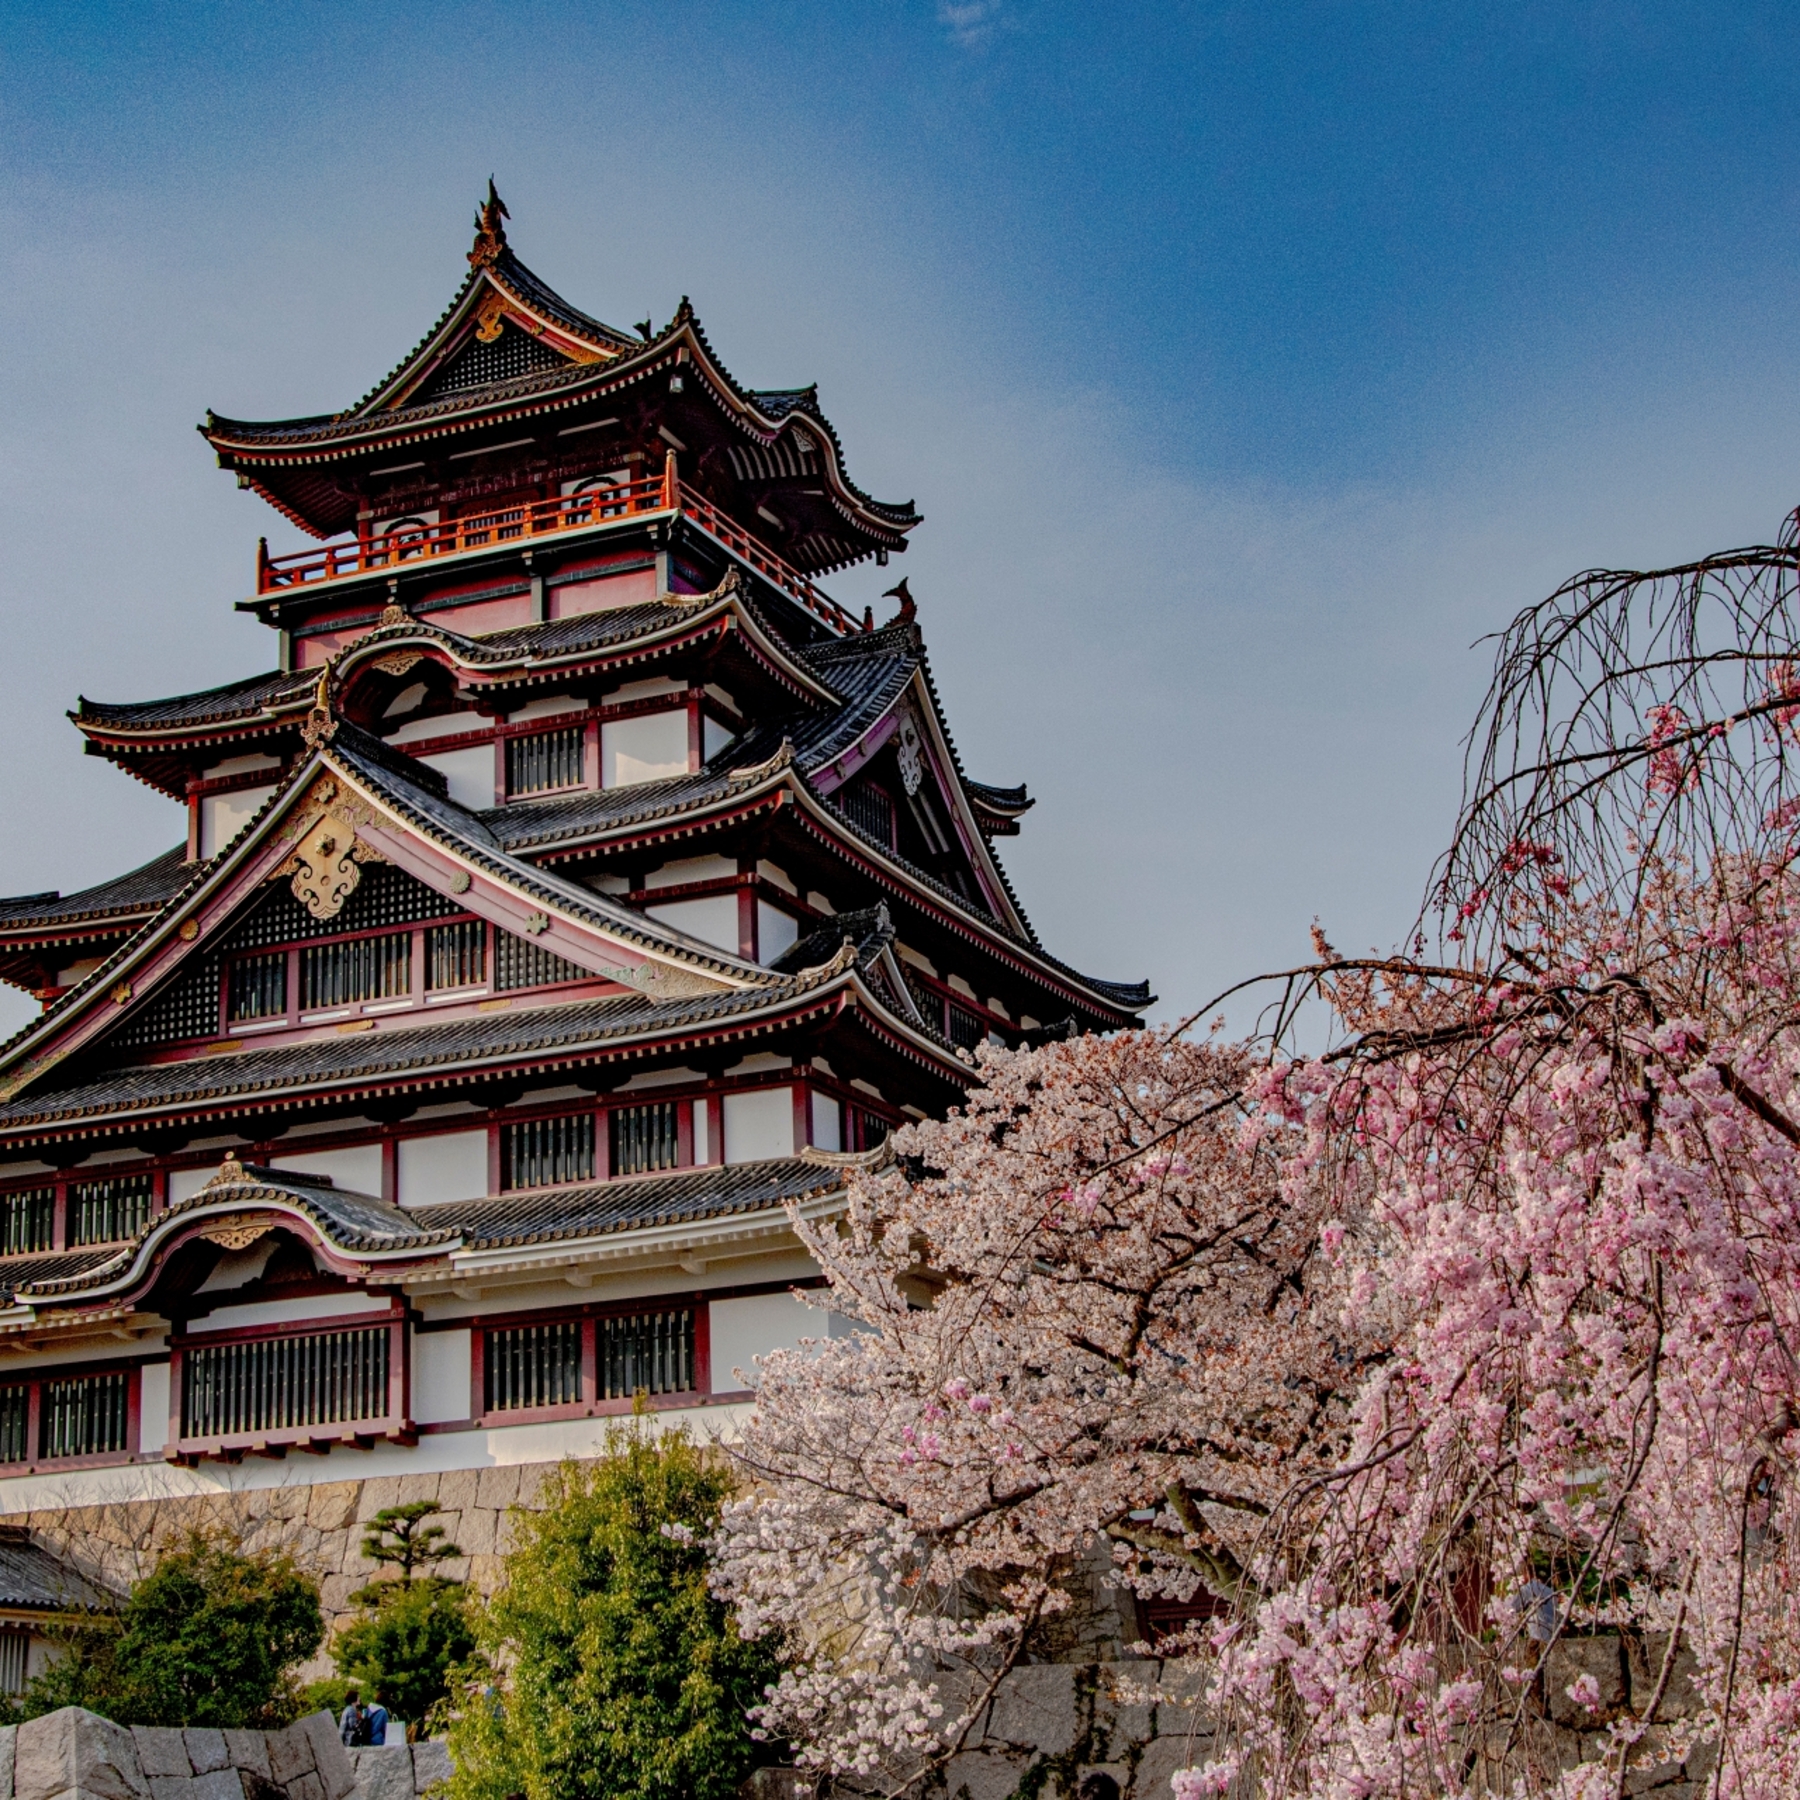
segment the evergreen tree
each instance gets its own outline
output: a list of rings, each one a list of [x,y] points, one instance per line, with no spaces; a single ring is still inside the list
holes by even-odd
[[[450,1732],[456,1772],[451,1800],[589,1800],[630,1795],[635,1800],[726,1800],[756,1765],[774,1760],[775,1747],[752,1740],[747,1714],[779,1671],[770,1643],[744,1641],[708,1587],[704,1546],[734,1485],[729,1472],[677,1430],[654,1437],[641,1419],[610,1432],[604,1456],[591,1463],[567,1463],[546,1483],[537,1512],[520,1512],[502,1586],[477,1622],[483,1649],[505,1677],[472,1694]]]

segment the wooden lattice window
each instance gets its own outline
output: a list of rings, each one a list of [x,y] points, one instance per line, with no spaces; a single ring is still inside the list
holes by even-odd
[[[73,1184],[69,1191],[69,1243],[77,1246],[125,1240],[136,1236],[148,1222],[154,1198],[155,1176],[148,1171],[133,1175]]]
[[[487,977],[487,927],[482,920],[468,919],[432,927],[426,933],[426,985],[429,992],[483,985]]]
[[[629,1398],[640,1391],[652,1395],[692,1391],[695,1385],[695,1321],[693,1308],[679,1308],[637,1314],[606,1316],[597,1321],[598,1392],[601,1400]]]
[[[544,949],[535,942],[501,931],[495,931],[495,990],[505,992],[593,979],[588,971]]]
[[[121,1370],[98,1375],[44,1381],[43,1385],[40,1457],[45,1461],[118,1453],[127,1449],[129,1428],[129,1374]]]
[[[508,1123],[502,1130],[502,1187],[506,1190],[565,1184],[595,1178],[595,1122],[593,1113],[579,1113]]]
[[[490,1330],[486,1335],[483,1358],[484,1411],[491,1412],[573,1405],[581,1400],[582,1327],[579,1319]]]
[[[581,786],[585,777],[585,732],[579,725],[544,733],[511,737],[506,740],[506,789],[510,798]]]
[[[405,932],[307,945],[300,952],[300,1006],[304,1012],[408,995],[411,984],[411,934]]]
[[[383,1326],[187,1346],[182,1359],[181,1434],[184,1439],[210,1440],[385,1418],[389,1407],[390,1329]]]
[[[680,1161],[678,1111],[676,1102],[663,1103],[614,1109],[610,1115],[611,1172],[616,1175],[632,1175],[677,1167]]]
[[[54,1187],[40,1187],[0,1194],[0,1256],[45,1251],[53,1248],[56,1193]]]

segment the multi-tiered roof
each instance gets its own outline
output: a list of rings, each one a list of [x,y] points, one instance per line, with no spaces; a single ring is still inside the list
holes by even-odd
[[[341,414],[263,424],[209,417],[202,429],[226,468],[325,543],[294,557],[260,555],[251,609],[280,633],[279,667],[211,691],[128,705],[82,701],[73,716],[89,748],[189,807],[187,840],[142,868],[80,893],[0,901],[0,976],[41,996],[44,1013],[0,1052],[0,1343],[78,1344],[99,1329],[182,1333],[245,1231],[304,1247],[308,1280],[393,1297],[397,1332],[436,1296],[621,1270],[744,1268],[790,1244],[786,1206],[829,1207],[846,1157],[871,1153],[894,1124],[945,1109],[971,1079],[971,1045],[1135,1022],[1148,988],[1082,976],[1040,946],[992,849],[1031,805],[1025,791],[968,779],[944,719],[909,594],[886,624],[853,618],[814,585],[819,571],[902,550],[918,513],[857,489],[814,391],[748,391],[722,369],[686,302],[661,332],[622,333],[573,309],[517,260],[491,187],[462,287],[421,344],[367,397]],[[169,1455],[226,1453],[270,1436],[199,1430],[185,1412],[170,1423]],[[357,1436],[406,1436],[409,1404],[400,1392]]]

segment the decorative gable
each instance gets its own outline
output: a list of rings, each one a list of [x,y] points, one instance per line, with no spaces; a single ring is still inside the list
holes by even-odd
[[[408,406],[426,404],[447,396],[462,393],[568,365],[573,360],[500,314],[495,314],[491,335],[479,324],[475,333],[441,370],[416,391],[405,395],[400,403]]]

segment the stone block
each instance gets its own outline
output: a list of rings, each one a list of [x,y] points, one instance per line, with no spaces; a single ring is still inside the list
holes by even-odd
[[[183,1734],[188,1759],[195,1774],[204,1774],[224,1769],[231,1765],[223,1731],[210,1728],[187,1728]]]
[[[233,1767],[251,1772],[263,1780],[271,1779],[267,1746],[267,1736],[263,1731],[226,1729],[224,1733],[229,1760]]]
[[[468,1579],[470,1586],[480,1594],[491,1594],[498,1588],[504,1576],[504,1562],[500,1556],[476,1556],[471,1558]]]
[[[246,1800],[241,1771],[230,1766],[193,1777],[190,1789],[191,1800]]]
[[[317,1711],[301,1720],[291,1729],[303,1733],[311,1744],[314,1766],[325,1789],[327,1800],[344,1800],[356,1787],[356,1779],[336,1724],[327,1712]]]
[[[0,1728],[0,1800],[13,1800],[14,1786],[14,1770],[17,1726],[5,1726]]]
[[[457,1529],[450,1534],[466,1556],[493,1555],[497,1547],[497,1528],[500,1515],[490,1510],[472,1508],[462,1513]]]
[[[1627,1649],[1631,1704],[1640,1710],[1648,1705],[1660,1678],[1669,1642],[1668,1633],[1657,1632],[1628,1640]],[[1692,1683],[1697,1666],[1691,1650],[1682,1644],[1677,1647],[1673,1664],[1656,1716],[1658,1722],[1666,1722],[1691,1716],[1700,1710],[1700,1701]]]
[[[141,1771],[146,1778],[165,1777],[186,1777],[192,1772],[182,1732],[179,1728],[136,1726],[132,1730],[138,1752]]]
[[[1182,1730],[1167,1736],[1160,1736],[1147,1745],[1138,1761],[1129,1790],[1133,1800],[1172,1800],[1171,1780],[1177,1771],[1197,1766],[1205,1762],[1212,1751],[1212,1741],[1209,1735],[1191,1734]]]
[[[477,1506],[496,1511],[503,1510],[518,1501],[520,1473],[518,1466],[484,1467],[477,1472]]]
[[[949,1760],[945,1772],[945,1789],[947,1800],[1007,1800],[1018,1786],[1024,1765],[999,1755],[976,1752],[961,1754]]]
[[[478,1471],[472,1469],[442,1472],[439,1479],[439,1504],[447,1511],[466,1511],[476,1505],[477,1481]]]
[[[194,1800],[195,1778],[190,1775],[157,1775],[147,1777],[147,1783],[153,1800]]]
[[[413,1800],[415,1792],[412,1758],[409,1748],[402,1744],[363,1747],[354,1753],[354,1773],[361,1800]]]
[[[308,1523],[322,1532],[343,1531],[355,1521],[361,1489],[360,1482],[320,1483],[311,1489],[306,1515]]]
[[[1066,1664],[1044,1664],[1016,1667],[994,1696],[987,1724],[985,1748],[1016,1747],[1042,1755],[1058,1756],[1072,1748],[1084,1727],[1086,1708],[1076,1695],[1077,1666]]]
[[[1618,1635],[1607,1634],[1591,1637],[1563,1637],[1552,1646],[1544,1666],[1545,1692],[1551,1717],[1557,1724],[1578,1729],[1603,1719],[1626,1702],[1625,1664],[1622,1645]],[[1584,1674],[1593,1676],[1599,1688],[1598,1708],[1591,1712],[1575,1704],[1566,1690]]]
[[[18,1729],[15,1751],[14,1789],[16,1800],[54,1800],[58,1796],[78,1793],[86,1800],[150,1800],[150,1791],[143,1778],[131,1729],[78,1708],[70,1707],[23,1723]]]
[[[318,1775],[313,1772],[308,1772],[296,1778],[286,1789],[290,1800],[324,1800],[325,1789]]]
[[[423,1797],[437,1786],[449,1780],[453,1772],[447,1741],[443,1739],[429,1739],[411,1747],[414,1791]]]
[[[315,1767],[310,1739],[296,1725],[268,1735],[266,1740],[271,1781],[276,1785],[289,1790],[303,1775],[313,1775]]]

